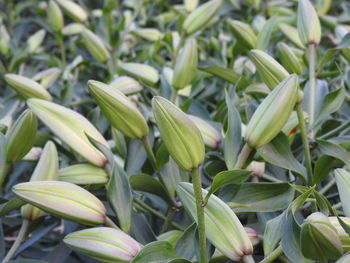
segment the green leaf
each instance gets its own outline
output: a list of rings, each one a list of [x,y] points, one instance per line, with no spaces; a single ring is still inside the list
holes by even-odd
[[[235,72],[234,70],[218,66],[199,66],[198,69],[202,71],[206,72],[223,79],[231,83],[232,84],[236,85],[239,90],[245,89],[249,84],[248,80],[247,80],[241,75]]]
[[[284,212],[278,216],[270,220],[266,223],[264,234],[264,240],[263,245],[264,255],[266,256],[273,252],[273,251],[278,245],[282,237],[284,224],[287,217],[288,210],[284,210]]]
[[[323,181],[328,176],[332,169],[334,165],[334,157],[333,157],[325,155],[319,157],[316,162],[314,166],[314,174],[313,183],[317,185]]]
[[[112,170],[110,176],[110,180],[107,185],[107,197],[110,204],[112,208],[116,214],[121,228],[125,232],[129,232],[131,223],[132,202],[132,198],[131,187],[129,183],[127,175],[123,169],[122,170],[117,163],[114,159]]]
[[[193,260],[192,259],[195,255],[195,247],[196,229],[197,225],[196,223],[192,223],[183,233],[181,237],[179,239],[176,246],[176,252],[181,256],[189,260]]]
[[[173,248],[170,243],[169,243],[165,241],[156,241],[146,245],[135,257],[131,262],[132,263],[152,263],[150,262],[159,263],[166,263],[173,259],[179,258],[178,257],[178,256]]]
[[[244,183],[240,188],[238,192],[235,196],[231,201],[233,206],[239,205],[244,207],[233,208],[235,212],[271,212],[280,210],[284,209],[292,202],[294,195],[294,189],[287,183]]]
[[[264,25],[258,34],[257,39],[257,44],[256,48],[261,50],[266,51],[270,43],[270,39],[273,31],[275,27],[277,20],[278,17],[276,16],[272,16]]]
[[[289,209],[292,213],[294,215],[298,208],[302,206],[306,201],[309,196],[314,192],[314,188],[310,188],[309,190],[300,195],[289,205]]]
[[[206,202],[209,199],[210,195],[214,193],[221,187],[225,185],[231,184],[235,184],[239,185],[245,182],[249,177],[252,173],[251,171],[243,170],[230,170],[226,171],[223,171],[219,173],[215,176],[209,191],[205,198]]]
[[[6,215],[10,212],[14,210],[18,209],[26,203],[26,202],[20,199],[19,197],[15,196],[8,201],[7,202],[0,205],[0,217],[2,217]]]
[[[324,140],[316,140],[319,147],[322,153],[329,156],[333,157],[340,160],[349,168],[350,168],[350,153],[345,150],[340,146],[331,142]]]
[[[129,181],[132,188],[136,191],[138,191],[150,193],[158,196],[164,199],[169,205],[173,205],[175,203],[174,202],[167,192],[167,189],[156,179],[149,175],[145,174],[134,174],[129,177]]]
[[[316,191],[313,192],[315,193],[313,193],[316,199],[317,205],[319,208],[320,212],[321,212],[326,215],[329,216],[329,215],[334,216],[336,215],[336,211],[332,208],[332,206],[326,197],[322,194]]]
[[[290,148],[289,142],[287,136],[283,133],[279,133],[271,142],[264,146],[257,149],[258,153],[260,154],[265,161],[277,166],[285,169],[290,170],[300,175],[303,180],[306,181],[306,171],[305,167],[298,162],[294,156]]]
[[[170,156],[169,160],[160,171],[160,175],[165,186],[168,192],[172,198],[174,198],[176,193],[176,188],[179,182],[186,181],[190,180],[189,179],[188,175],[181,171],[180,170],[178,166],[175,162]]]
[[[350,226],[341,219],[341,217],[337,216],[337,218],[341,226],[348,235],[350,235]]]
[[[229,170],[234,169],[240,151],[240,147],[242,142],[241,129],[241,121],[240,116],[232,100],[229,96],[227,92],[225,92],[225,98],[228,111],[228,115],[227,121],[228,123],[227,130],[224,137],[224,154],[225,162]]]

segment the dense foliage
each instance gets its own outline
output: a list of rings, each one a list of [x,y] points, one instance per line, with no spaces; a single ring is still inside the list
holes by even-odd
[[[0,198],[0,257],[3,262],[49,263],[108,262],[158,263],[215,262],[278,262],[285,263],[332,262],[343,263],[350,262],[350,149],[349,89],[350,85],[350,2],[338,0],[212,0],[208,1],[188,0],[106,0],[102,1],[82,0],[8,0],[0,2]]]

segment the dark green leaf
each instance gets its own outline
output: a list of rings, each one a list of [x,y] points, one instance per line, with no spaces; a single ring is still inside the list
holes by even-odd
[[[166,263],[173,259],[179,258],[172,246],[168,242],[164,241],[156,241],[146,245],[136,256],[131,262],[132,263],[152,263],[150,262],[159,263]]]

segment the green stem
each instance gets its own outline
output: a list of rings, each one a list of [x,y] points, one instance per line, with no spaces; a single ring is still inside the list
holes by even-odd
[[[157,172],[156,159],[153,153],[151,146],[149,142],[148,137],[144,137],[143,139],[142,137],[142,142],[144,147],[149,160],[150,160],[152,166]]]
[[[341,202],[338,203],[332,206],[333,209],[336,210],[341,208],[342,206]]]
[[[336,184],[335,178],[332,178],[319,192],[319,193],[324,194]]]
[[[309,95],[309,131],[312,139],[313,137],[314,139],[314,133],[312,130],[312,126],[314,122],[315,114],[315,108],[316,88],[316,83],[315,72],[316,60],[315,45],[311,43],[308,47],[309,63],[309,85],[310,90]]]
[[[200,262],[203,263],[207,263],[206,246],[205,224],[204,209],[203,202],[202,189],[201,180],[198,167],[197,169],[196,167],[192,172],[192,179],[194,190],[196,202],[197,218],[197,222],[199,237],[200,258]]]
[[[171,103],[172,101],[175,105],[176,103],[178,92],[176,89],[173,89],[172,97],[171,98]]]
[[[10,261],[15,254],[20,245],[26,236],[28,230],[29,224],[29,220],[25,219],[23,219],[22,224],[17,237],[5,258],[3,259],[2,263],[6,263]]]
[[[304,152],[305,158],[305,163],[307,170],[307,181],[309,185],[312,184],[313,179],[311,162],[311,158],[309,146],[309,142],[308,141],[306,127],[303,112],[302,105],[301,103],[297,103],[296,108],[299,124],[303,145]]]
[[[2,164],[0,169],[0,188],[1,188],[6,178],[7,173],[9,168],[9,164],[5,162],[5,163]]]
[[[110,218],[106,216],[104,224],[106,225],[104,226],[106,226],[120,230],[120,229]]]
[[[318,137],[321,139],[326,139],[330,138],[334,136],[345,129],[349,127],[350,127],[350,121],[346,122],[342,124],[336,128],[327,133],[322,135],[322,136]]]
[[[255,261],[253,257],[251,256],[253,255],[245,255],[242,259],[243,262],[246,263],[255,263]]]
[[[274,262],[274,260],[281,256],[283,252],[281,245],[280,244],[277,248],[261,261],[258,263],[269,263]]]
[[[65,50],[64,41],[62,33],[58,32],[57,33],[57,37],[60,49],[62,63],[62,65],[63,63],[62,68],[65,68],[66,64],[66,54]]]
[[[165,221],[166,221],[166,216],[165,216],[157,211],[151,207],[144,203],[140,200],[136,198],[134,198],[133,201],[143,209],[147,212],[148,212],[161,219]],[[184,230],[184,228],[176,223],[175,222],[171,222],[171,225],[180,230]]]
[[[238,157],[238,159],[235,165],[235,169],[239,169],[243,168],[252,150],[252,148],[246,143],[240,153]]]
[[[160,232],[161,233],[162,233],[166,232],[170,225],[171,225],[171,221],[172,222],[175,215],[175,209],[173,207],[169,207],[165,222],[164,223]]]
[[[110,76],[110,79],[113,80],[113,77],[115,73],[115,68],[113,56],[111,56],[108,61],[107,64],[108,71]]]

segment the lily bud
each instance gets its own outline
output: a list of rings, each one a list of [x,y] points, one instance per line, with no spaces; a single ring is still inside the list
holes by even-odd
[[[350,237],[349,235],[340,224],[338,218],[336,217],[328,217],[329,220],[332,225],[336,229],[344,250],[344,252],[346,252],[350,251]],[[342,221],[350,227],[350,218],[348,217],[340,217]]]
[[[140,28],[132,31],[135,35],[140,37],[146,40],[154,42],[159,40],[162,36],[162,34],[158,29],[152,28]]]
[[[107,183],[109,178],[108,175],[104,169],[90,164],[85,163],[83,164],[78,164],[70,166],[64,168],[59,170],[59,175],[58,179],[61,181],[69,182],[74,184],[81,185],[105,184]]]
[[[46,33],[44,29],[41,29],[28,38],[27,43],[27,49],[30,54],[36,53],[35,52],[41,45],[45,37]]]
[[[293,51],[291,50],[289,46],[282,42],[279,42],[277,46],[278,48],[280,60],[281,60],[282,64],[290,74],[294,73],[298,75],[300,75],[302,73],[303,69],[303,67],[300,61]]]
[[[72,110],[57,104],[37,99],[29,99],[27,103],[29,107],[38,117],[42,122],[75,151],[90,162],[98,166],[102,166],[105,164],[106,160],[105,156],[92,145],[87,136],[87,135],[93,138],[102,144],[109,148],[108,144],[99,132],[85,117]]]
[[[197,44],[195,39],[188,39],[186,43],[181,52],[176,60],[175,68],[173,78],[172,84],[174,88],[178,90],[184,88],[192,82],[196,76],[198,60]]]
[[[305,49],[305,47],[303,43],[301,41],[298,32],[298,30],[294,27],[287,24],[279,24],[279,28],[281,31],[293,44],[302,49]]]
[[[62,30],[62,34],[65,35],[73,35],[82,33],[84,31],[85,27],[83,24],[79,23],[73,23],[66,25]]]
[[[298,77],[294,74],[288,77],[279,84],[264,100],[255,111],[247,127],[245,135],[245,139],[249,146],[254,148],[258,148],[270,142],[281,130],[287,121],[295,105],[298,94]]]
[[[58,159],[57,150],[54,143],[48,141],[45,146],[43,150],[39,161],[32,175],[30,180],[31,182],[36,181],[49,181],[57,179],[58,169]],[[43,215],[43,211],[28,204],[22,207],[22,217],[29,220],[33,220]]]
[[[297,21],[297,26],[300,39],[304,45],[313,44],[318,45],[321,39],[321,27],[318,15],[315,9],[309,0],[299,0],[298,8]]]
[[[112,81],[109,85],[115,89],[117,89],[126,95],[130,95],[136,93],[137,93],[143,90],[143,88],[141,84],[139,82],[132,78],[127,76],[120,76],[122,77],[118,77]]]
[[[90,94],[94,97],[102,111],[112,126],[120,131],[127,136],[131,138],[137,139],[141,139],[149,134],[149,129],[145,119],[134,103],[127,98],[121,91],[115,89],[110,86],[98,81],[90,80],[88,83],[88,87]]]
[[[202,5],[195,9],[192,13],[188,15],[183,24],[183,29],[186,35],[190,35],[201,29],[209,23],[209,22],[215,15],[219,10],[222,3],[222,0],[211,0]]]
[[[106,210],[102,202],[89,192],[83,188],[71,183],[58,181],[37,181],[33,182],[28,182],[15,185],[12,189],[16,196],[28,203],[54,216],[65,219],[77,222],[82,224],[91,226],[96,225],[103,224],[106,216]]]
[[[40,156],[41,156],[42,148],[38,147],[32,147],[28,153],[22,158],[22,161],[26,161],[33,162],[39,160]]]
[[[106,62],[109,59],[110,55],[103,42],[100,37],[95,34],[91,31],[87,29],[84,29],[82,33],[83,40],[86,47],[92,56],[102,63]]]
[[[228,21],[232,28],[235,36],[241,43],[249,49],[252,49],[256,47],[257,42],[257,38],[256,34],[251,27],[251,26],[245,23],[235,20],[228,20]]]
[[[1,54],[5,56],[8,54],[9,50],[9,45],[10,37],[7,31],[5,26],[4,25],[0,25],[0,54]]]
[[[344,255],[335,262],[337,263],[346,263],[350,262],[350,254],[346,254]]]
[[[32,111],[26,110],[21,114],[15,122],[6,133],[6,139],[5,154],[7,162],[12,162],[21,160],[31,149],[34,143],[37,130],[37,120],[35,116]]]
[[[182,169],[190,171],[198,167],[204,161],[205,149],[203,140],[200,131],[187,115],[183,112],[174,104],[162,97],[157,96],[152,99],[152,107],[155,119],[157,124],[163,141],[170,155]]]
[[[71,17],[71,18],[77,22],[81,22],[82,23],[86,21],[87,19],[87,15],[85,11],[79,5],[74,2],[70,0],[56,0],[66,14]]]
[[[255,49],[251,50],[249,55],[251,59],[255,65],[257,69],[260,79],[272,90],[282,81],[286,78],[289,74],[284,67],[279,64],[275,59],[263,51]]]
[[[64,24],[64,18],[61,10],[57,3],[53,0],[51,0],[49,1],[48,10],[48,17],[52,27],[53,27],[54,30],[59,31],[63,28]]]
[[[71,233],[63,239],[64,243],[74,250],[93,258],[99,261],[108,263],[113,262],[131,262],[132,260],[141,249],[142,245],[125,233],[120,230],[106,227],[95,227]]]
[[[151,66],[137,63],[120,63],[120,68],[127,74],[143,82],[148,85],[152,86],[156,84],[159,80],[159,76],[157,70]]]
[[[252,176],[261,177],[264,175],[265,169],[265,162],[262,162],[252,161],[246,169],[252,171]]]
[[[36,81],[40,81],[40,84],[46,89],[48,89],[57,79],[60,73],[61,72],[59,68],[53,67],[55,68],[50,68],[42,71],[33,76],[33,80]]]
[[[206,121],[203,119],[196,116],[191,115],[187,115],[195,125],[196,125],[200,132],[202,136],[204,143],[207,147],[213,148],[217,148],[220,145],[222,138],[221,134],[211,125]]]
[[[211,243],[222,253],[229,258],[235,261],[240,261],[244,255],[249,255],[253,253],[253,246],[243,226],[235,214],[229,206],[219,198],[212,194],[204,210],[205,216],[205,222],[206,236]],[[193,219],[197,221],[196,210],[196,203],[194,193],[193,184],[182,182],[178,184],[177,191],[179,197],[186,210]],[[204,197],[207,193],[207,191],[202,189],[202,194]]]
[[[5,79],[8,84],[22,97],[25,99],[33,98],[37,98],[50,101],[53,99],[52,98],[49,92],[42,86],[38,83],[31,79],[20,75],[14,74],[10,73],[12,74],[5,74]]]
[[[343,249],[335,227],[333,227],[329,220],[326,216],[319,212],[316,212],[307,217],[301,228],[301,249],[304,256],[311,259],[317,260],[321,260],[338,259],[343,253]]]
[[[335,178],[337,186],[339,193],[340,199],[343,209],[345,216],[350,217],[350,205],[349,201],[350,195],[350,173],[344,169],[339,168],[334,171]]]
[[[184,0],[184,3],[186,11],[190,13],[191,12],[195,10],[197,8],[198,4],[199,1],[197,0]]]

